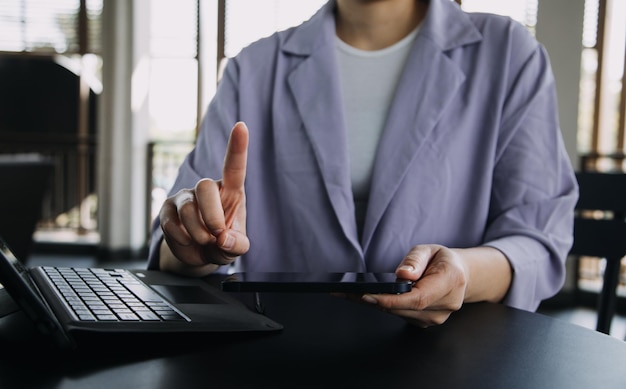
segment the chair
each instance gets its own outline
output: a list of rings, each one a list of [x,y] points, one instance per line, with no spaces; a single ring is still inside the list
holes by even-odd
[[[574,224],[574,242],[570,254],[576,256],[588,256],[604,258],[606,262],[601,290],[599,296],[597,310],[597,321],[596,330],[609,335],[617,301],[617,288],[619,283],[621,259],[626,255],[626,174],[620,173],[578,172],[576,176],[579,184],[580,195],[576,208],[576,214]]]
[[[54,171],[53,162],[37,155],[0,155],[0,234],[20,260],[27,261],[33,245],[33,237],[36,227],[42,216],[44,200],[49,193]]]

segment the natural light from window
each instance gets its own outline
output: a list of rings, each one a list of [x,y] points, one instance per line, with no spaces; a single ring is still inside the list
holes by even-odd
[[[531,28],[535,26],[537,18],[537,14],[538,0],[462,0],[462,8],[468,12],[488,12],[508,16],[517,21]]]
[[[296,1],[292,0],[227,0],[226,5],[226,32],[225,53],[227,57],[235,56],[241,49],[259,38],[271,35],[273,32],[285,29],[299,24],[308,19],[327,1],[319,0]]]

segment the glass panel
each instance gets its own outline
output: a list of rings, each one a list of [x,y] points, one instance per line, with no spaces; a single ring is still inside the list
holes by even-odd
[[[157,0],[150,3],[151,19],[151,45],[150,49],[153,57],[196,57],[197,49],[196,43],[197,39],[197,6],[195,0],[178,0],[174,2],[167,0]]]
[[[78,24],[79,0],[57,0],[53,1],[41,0],[3,0],[0,4],[0,51],[42,51],[58,53],[79,53]],[[92,44],[87,50],[98,50],[90,52],[99,52],[100,44],[100,19],[102,11],[102,0],[87,0],[87,7],[89,36]]]
[[[311,17],[327,0],[310,0],[304,1],[282,0],[226,0],[225,52],[226,57],[233,57],[244,47],[262,37],[271,35],[273,32],[297,25]]]
[[[9,51],[19,51],[24,50],[24,25],[22,21],[23,6],[20,0],[5,0],[0,9],[0,50]]]
[[[101,36],[102,24],[101,20],[103,4],[103,0],[88,0],[86,1],[88,25],[88,43],[87,52],[94,53],[101,53]]]
[[[587,154],[593,152],[593,135],[596,89],[596,77],[598,65],[597,37],[599,4],[599,0],[585,0],[584,6],[583,29],[582,43],[583,47],[581,55],[581,73],[579,97],[578,116],[577,147],[580,154]]]
[[[592,149],[593,124],[595,107],[594,105],[596,90],[596,75],[598,62],[597,57],[597,51],[593,48],[584,48],[582,52],[580,88],[579,93],[578,118],[577,149],[580,153],[585,154],[590,153]]]
[[[150,138],[155,139],[169,139],[193,141],[195,135],[197,102],[197,60],[191,59],[153,59],[151,63],[151,79],[149,103],[151,122]]]
[[[39,51],[43,50],[61,53],[78,51],[78,44],[76,23],[79,6],[79,0],[58,0],[51,2],[44,0],[5,0],[0,6],[0,44],[0,50],[15,51]]]
[[[600,98],[599,136],[598,143],[598,152],[603,153],[611,153],[617,151],[617,132],[618,126],[620,97],[622,86],[622,77],[624,69],[624,56],[626,33],[626,0],[608,0],[607,5],[607,17],[605,23],[605,30],[604,47],[602,92]]]
[[[536,24],[537,16],[538,0],[508,0],[504,1],[500,0],[462,0],[462,8],[468,12],[488,12],[508,16],[530,28],[532,30]]]
[[[166,0],[156,0],[149,3],[150,15],[150,68],[149,109],[151,121],[150,138],[161,140],[167,139],[186,140],[193,140],[195,135],[197,112],[198,85],[197,38],[197,4],[195,0],[181,0],[174,2]]]
[[[584,7],[583,32],[583,46],[589,48],[595,48],[597,41],[598,16],[599,8],[599,0],[585,0]]]
[[[150,220],[155,218],[176,176],[177,171],[184,158],[193,146],[196,132],[198,113],[198,52],[197,48],[198,34],[198,4],[196,0],[151,0],[150,5],[150,77],[148,105],[150,119],[151,159],[151,180],[150,197],[151,208]],[[215,19],[211,19],[207,23],[215,23]]]

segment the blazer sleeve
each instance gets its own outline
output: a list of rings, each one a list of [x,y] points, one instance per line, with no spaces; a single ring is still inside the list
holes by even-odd
[[[558,120],[558,110],[555,83],[546,51],[541,45],[534,42],[532,50],[520,50],[518,57],[511,57],[510,85],[503,108],[501,134],[498,141],[488,228],[485,233],[485,245],[497,248],[506,255],[513,269],[513,282],[503,303],[511,306],[534,311],[541,301],[554,295],[561,289],[565,279],[565,260],[573,242],[573,215],[578,196],[578,188],[573,169],[563,143]],[[530,53],[524,58],[523,52]]]

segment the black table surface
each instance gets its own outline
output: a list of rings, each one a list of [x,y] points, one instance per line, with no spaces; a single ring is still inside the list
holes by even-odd
[[[285,325],[281,332],[258,334],[217,334],[198,336],[181,335],[174,337],[134,336],[130,339],[97,339],[90,346],[74,352],[63,353],[43,341],[20,311],[0,319],[0,388],[355,388],[603,388],[626,388],[626,342],[570,323],[539,314],[488,303],[467,304],[442,325],[425,329],[410,326],[401,319],[371,307],[323,294],[268,294],[261,295],[268,316]]]

